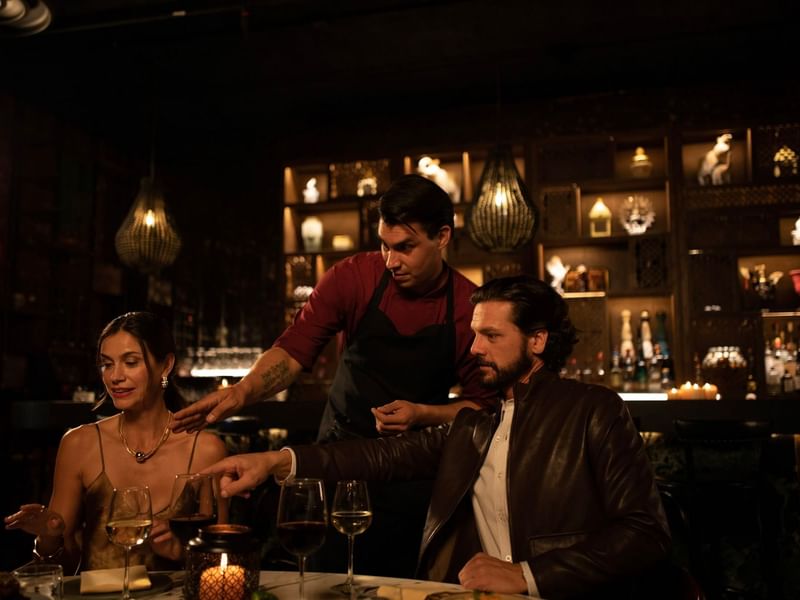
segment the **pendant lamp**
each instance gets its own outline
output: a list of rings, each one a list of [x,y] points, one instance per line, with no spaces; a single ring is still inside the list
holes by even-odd
[[[538,209],[532,204],[526,187],[515,165],[510,147],[506,146],[498,146],[488,157],[479,181],[477,196],[473,204],[469,219],[469,234],[474,243],[484,250],[495,252],[512,252],[519,249],[533,238],[539,223]]]
[[[137,269],[145,274],[156,273],[162,268],[171,265],[175,260],[181,247],[181,239],[166,209],[163,194],[156,186],[151,168],[151,175],[142,178],[139,192],[129,212],[115,236],[115,247],[121,261],[126,265]]]

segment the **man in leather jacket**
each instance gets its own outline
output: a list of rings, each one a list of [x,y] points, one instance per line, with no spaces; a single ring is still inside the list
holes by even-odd
[[[529,594],[543,598],[616,597],[633,578],[665,558],[670,544],[668,527],[642,442],[620,397],[605,387],[559,379],[557,374],[577,340],[565,302],[551,287],[532,277],[520,276],[494,280],[477,289],[472,296],[475,340],[470,351],[479,358],[483,383],[498,388],[503,404],[498,412],[462,410],[451,424],[390,437],[293,448],[277,452],[229,457],[206,471],[222,474],[222,496],[245,492],[262,482],[271,473],[280,478],[294,475],[332,480],[347,479],[390,480],[432,478],[435,482],[419,556],[419,575],[427,579],[458,582],[470,589]]]

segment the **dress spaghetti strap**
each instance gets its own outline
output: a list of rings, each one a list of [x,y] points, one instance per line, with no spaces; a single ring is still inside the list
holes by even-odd
[[[192,472],[191,468],[196,447],[198,438],[201,431],[197,431],[195,435],[189,460],[186,473],[190,473]]]
[[[104,454],[103,449],[102,438],[98,422],[94,424],[96,429],[98,437],[100,454],[101,462],[101,473],[105,473],[105,469]]]

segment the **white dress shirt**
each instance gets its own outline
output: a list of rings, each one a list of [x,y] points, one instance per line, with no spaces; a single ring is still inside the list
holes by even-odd
[[[493,557],[512,563],[512,554],[509,525],[507,494],[507,465],[511,426],[514,408],[514,398],[502,401],[501,417],[478,477],[473,487],[472,504],[480,539],[484,552]],[[537,585],[527,561],[520,562],[527,585],[529,595],[539,598]]]

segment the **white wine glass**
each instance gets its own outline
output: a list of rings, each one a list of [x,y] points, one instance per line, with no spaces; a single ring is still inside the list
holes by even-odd
[[[180,541],[183,547],[197,534],[198,529],[216,523],[217,519],[217,503],[213,476],[196,473],[186,473],[176,475],[173,484],[169,513],[170,530]]]
[[[131,548],[143,544],[149,535],[153,524],[151,501],[149,488],[145,486],[137,486],[114,489],[112,496],[106,528],[107,534],[111,542],[125,549],[125,557],[123,583],[122,600],[129,600],[131,596],[129,590],[129,561]]]
[[[285,481],[282,485],[278,507],[277,530],[281,545],[290,553],[298,557],[299,579],[299,599],[304,600],[304,575],[306,558],[318,550],[324,543],[327,526],[327,511],[324,488],[322,480],[297,478]]]
[[[354,537],[365,532],[372,522],[372,514],[366,481],[352,480],[338,481],[331,510],[331,521],[335,529],[348,537],[348,568],[346,581],[333,587],[335,591],[350,595],[354,588],[353,562],[354,558]]]

